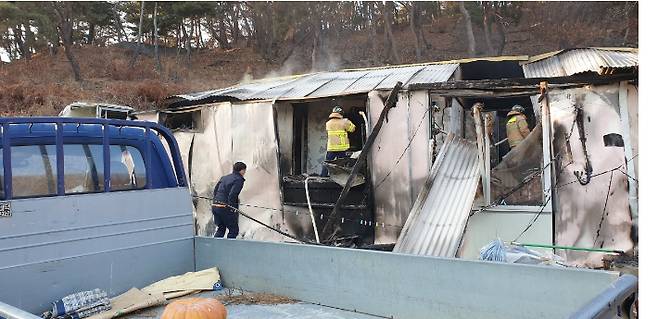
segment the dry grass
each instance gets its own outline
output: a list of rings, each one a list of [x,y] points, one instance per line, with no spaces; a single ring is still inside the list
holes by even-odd
[[[71,68],[61,49],[54,57],[44,53],[35,54],[31,61],[16,61],[9,64],[0,65],[0,116],[56,115],[67,104],[77,101],[101,101],[111,103],[129,105],[138,109],[152,109],[162,107],[165,98],[174,94],[227,86],[238,82],[247,66],[248,62],[230,63],[221,67],[209,67],[203,64],[216,59],[219,52],[208,50],[191,55],[193,58],[189,66],[182,57],[166,56],[162,58],[162,69],[160,73],[155,70],[154,60],[148,56],[141,56],[131,67],[132,50],[110,47],[81,47],[74,50],[79,63],[83,79],[80,83],[73,81]]]
[[[225,305],[250,305],[255,304],[266,305],[287,304],[298,303],[299,301],[282,296],[272,294],[260,293],[240,293],[234,294],[230,292],[228,295],[222,295],[215,297]]]

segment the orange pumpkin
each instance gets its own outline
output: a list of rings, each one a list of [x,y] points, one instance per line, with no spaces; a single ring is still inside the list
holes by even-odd
[[[167,305],[160,319],[227,319],[227,310],[221,302],[215,299],[207,298],[187,298],[183,299],[177,300]]]

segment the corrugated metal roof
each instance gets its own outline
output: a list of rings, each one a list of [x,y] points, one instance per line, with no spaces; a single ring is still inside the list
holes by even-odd
[[[256,81],[250,83],[242,84],[223,89],[187,94],[174,95],[175,98],[192,101],[224,97],[242,100],[295,99],[325,97],[365,93],[379,89],[392,89],[397,81],[403,82],[405,88],[409,84],[447,81],[457,68],[459,64],[447,63],[416,65],[356,70],[348,70],[332,72],[321,72],[290,77]]]
[[[528,63],[522,65],[524,73],[526,78],[533,78],[556,77],[569,76],[580,73],[587,72],[595,72],[602,75],[614,73],[620,69],[638,68],[638,53],[637,49],[629,48],[583,48],[581,49],[576,49],[557,51],[530,58]]]
[[[403,253],[434,256],[449,257],[455,257],[473,203],[479,179],[478,160],[478,152],[475,144],[449,133],[433,166],[428,180],[419,194],[393,251]]]

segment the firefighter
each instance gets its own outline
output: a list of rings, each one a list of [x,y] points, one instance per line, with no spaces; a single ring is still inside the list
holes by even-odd
[[[343,109],[339,106],[335,106],[329,116],[329,120],[326,122],[327,140],[327,150],[325,160],[328,161],[347,157],[346,151],[349,150],[350,146],[348,134],[355,131],[356,127],[350,120],[343,117]],[[328,170],[326,166],[323,166],[321,176],[325,177],[328,176]]]
[[[530,133],[527,122],[527,118],[524,114],[524,108],[519,105],[514,105],[511,110],[507,115],[507,119],[506,130],[508,142],[509,145],[512,149],[522,142]]]

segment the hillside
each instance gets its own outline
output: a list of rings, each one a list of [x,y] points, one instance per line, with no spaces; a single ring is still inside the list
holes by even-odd
[[[307,40],[284,48],[290,52],[285,57],[268,62],[258,54],[251,43],[236,43],[233,49],[193,49],[188,65],[183,49],[167,48],[162,57],[163,70],[160,74],[155,71],[153,58],[147,54],[141,56],[133,68],[129,64],[135,45],[129,43],[107,46],[76,45],[72,50],[79,61],[84,82],[74,82],[69,64],[62,50],[54,55],[44,52],[35,53],[30,61],[22,59],[0,65],[0,114],[5,115],[56,115],[66,104],[76,101],[101,101],[132,106],[141,109],[161,108],[163,99],[171,94],[198,91],[229,86],[246,79],[304,73],[311,71],[311,59],[312,41]],[[637,45],[637,18],[627,25],[618,21],[619,13],[609,12],[616,7],[599,9],[594,5],[585,13],[580,10],[569,10],[571,3],[555,4],[553,9],[540,13],[533,10],[532,4],[525,5],[520,21],[507,29],[503,55],[531,55],[569,47]],[[462,17],[456,14],[422,27],[429,46],[421,60],[415,59],[413,33],[406,25],[394,25],[392,29],[402,63],[411,63],[444,60],[467,57],[467,45]],[[324,60],[319,69],[329,70],[390,64],[383,52],[386,36],[378,33],[374,41],[381,50],[373,52],[368,42],[371,35],[364,31],[330,35],[324,41]],[[482,28],[474,23],[475,40],[478,44],[476,56],[486,55]]]

